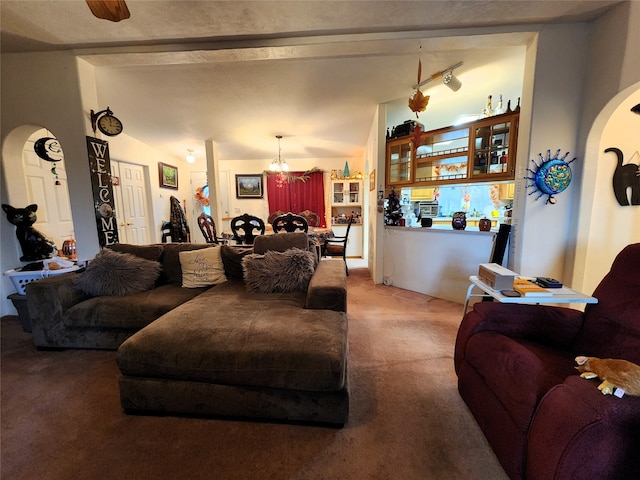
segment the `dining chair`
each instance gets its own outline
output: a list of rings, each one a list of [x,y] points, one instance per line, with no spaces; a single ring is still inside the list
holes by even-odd
[[[308,209],[303,211],[298,214],[306,219],[309,226],[312,227],[319,227],[320,225],[320,218],[318,214]]]
[[[347,228],[344,236],[328,238],[325,239],[323,250],[323,255],[326,256],[337,257],[341,256],[345,263],[346,274],[349,275],[348,267],[346,260],[346,248],[349,234],[351,226],[354,221],[353,215],[348,220]]]
[[[211,216],[204,213],[202,213],[198,216],[197,221],[198,225],[205,239],[206,243],[211,244],[218,244],[220,243],[217,237],[217,233],[215,223]]]
[[[295,215],[290,212],[289,213],[276,217],[272,223],[274,233],[278,233],[279,231],[284,230],[290,233],[297,231],[308,232],[309,226],[307,220],[303,217],[299,215]]]
[[[281,210],[277,210],[277,211],[270,213],[267,219],[267,223],[270,225],[272,225],[275,219],[280,216],[286,214],[287,212]]]
[[[243,215],[235,217],[231,220],[230,227],[233,233],[234,239],[238,244],[253,245],[256,235],[264,235],[265,231],[265,225],[263,220],[258,217],[245,213]],[[259,233],[254,233],[254,230]],[[240,233],[241,230],[243,234]]]
[[[171,238],[171,222],[165,221],[164,220],[161,227],[162,239],[162,243],[167,243],[167,240]]]

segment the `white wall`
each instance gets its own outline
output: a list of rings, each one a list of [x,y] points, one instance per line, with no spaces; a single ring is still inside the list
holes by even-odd
[[[601,141],[637,142],[637,130],[630,136],[620,131],[614,139],[603,133],[609,118],[618,105],[638,87],[633,85],[640,80],[640,64],[637,53],[640,37],[637,27],[640,22],[640,2],[628,2],[618,6],[602,18],[590,24],[578,25],[555,25],[536,28],[538,33],[526,49],[518,150],[516,182],[519,187],[514,205],[515,210],[512,258],[509,266],[526,274],[555,276],[577,289],[588,291],[599,281],[623,243],[639,242],[637,210],[623,211],[624,219],[615,223],[615,233],[603,226],[600,217],[607,217],[612,213],[611,202],[597,202],[603,207],[592,212],[588,207],[594,201],[594,192],[611,184],[610,170],[600,176]],[[570,187],[558,196],[556,205],[545,205],[543,199],[535,202],[524,188],[529,162],[548,149],[554,150],[559,148],[578,158],[571,164],[575,176]],[[450,124],[453,115],[438,117],[432,98],[426,112],[419,119],[428,129]],[[402,116],[388,115],[387,125],[393,125],[410,118],[406,113]],[[589,246],[592,234],[598,246]],[[437,117],[437,126],[428,122]],[[618,93],[629,87],[620,99]],[[613,98],[615,104],[604,109]]]
[[[384,212],[378,212],[377,197],[379,190],[384,190],[385,181],[386,155],[385,142],[387,105],[379,105],[373,120],[367,143],[367,150],[365,162],[365,186],[368,190],[368,203],[366,208],[367,214],[365,226],[365,256],[368,260],[368,266],[375,283],[382,283],[384,272],[383,254],[384,242]],[[374,170],[375,186],[373,190],[369,190],[370,180],[370,175]]]
[[[235,193],[235,174],[259,174],[268,170],[273,158],[259,160],[219,160],[219,169],[223,171],[229,171],[229,177],[230,211],[232,216],[247,213],[254,215],[266,220],[269,214],[268,201],[265,178],[263,199],[237,199]],[[324,170],[325,206],[328,225],[330,221],[330,197],[329,192],[330,172],[334,169],[342,171],[348,160],[350,173],[360,172],[364,173],[364,164],[362,158],[338,158],[298,159],[286,157],[286,145],[282,145],[282,156],[287,162],[291,171],[302,172],[316,168]],[[273,152],[275,157],[278,152]]]
[[[574,288],[591,293],[609,268],[615,256],[626,244],[640,242],[640,207],[620,207],[611,193],[612,173],[615,166],[614,154],[604,154],[604,149],[615,145],[625,152],[627,163],[636,150],[640,149],[638,141],[638,119],[628,112],[631,106],[637,104],[640,87],[640,64],[637,49],[640,44],[640,2],[629,2],[614,9],[593,24],[589,47],[589,64],[584,99],[584,109],[581,128],[581,140],[585,145],[585,166],[581,180],[582,187],[575,199],[580,206],[580,214],[574,218],[575,228],[575,249],[568,262]]]
[[[94,212],[92,206],[92,197],[85,138],[86,124],[78,81],[78,74],[75,58],[72,53],[47,52],[27,54],[6,54],[2,56],[1,83],[1,101],[2,175],[1,202],[19,206],[26,201],[26,186],[17,166],[20,161],[20,153],[25,141],[31,133],[39,128],[47,128],[55,135],[64,151],[74,225],[91,225],[93,228],[76,228],[75,232],[78,243],[78,256],[85,259],[93,243],[97,244],[97,235]],[[2,223],[2,248],[0,252],[0,270],[4,271],[15,267],[21,254],[15,241],[9,240],[14,234],[14,228],[6,228],[9,224],[3,214]],[[15,311],[5,297],[15,290],[7,277],[2,277],[2,314]]]
[[[2,56],[1,83],[1,126],[2,148],[0,201],[17,206],[27,206],[27,188],[22,171],[21,154],[25,142],[32,133],[40,128],[48,128],[59,141],[64,154],[79,262],[92,258],[99,249],[86,145],[86,136],[100,136],[93,133],[90,122],[90,109],[100,110],[96,96],[93,69],[88,63],[77,59],[69,52],[47,52],[49,53],[7,54]],[[178,193],[181,199],[190,195],[188,165],[183,160],[170,158],[161,152],[126,135],[108,138],[111,158],[146,165],[149,169],[156,235],[159,241],[159,226],[162,219],[169,218],[169,198],[171,190],[159,189],[157,169],[157,161],[163,161],[178,166],[181,184]],[[3,247],[0,251],[0,272],[19,267],[20,248],[15,239],[15,229],[2,214],[0,234]],[[16,290],[8,277],[2,276],[1,281],[2,290],[0,301],[1,315],[16,314],[14,307],[5,297]]]
[[[548,149],[553,154],[560,148],[561,156],[570,151],[570,159],[578,157],[570,166],[579,175],[584,161],[581,148],[578,144],[579,119],[582,111],[582,93],[587,62],[588,26],[580,24],[546,26],[540,29],[535,50],[530,48],[529,54],[535,54],[535,62],[528,63],[527,67],[533,66],[534,70],[525,72],[530,81],[530,92],[525,90],[523,97],[530,98],[530,102],[522,106],[521,117],[530,118],[530,124],[522,120],[519,135],[516,176],[517,180],[514,204],[517,221],[514,230],[515,251],[513,269],[525,275],[546,275],[568,282],[564,275],[565,257],[571,237],[570,232],[571,215],[577,215],[579,204],[574,206],[571,195],[566,194],[577,187],[573,182],[565,192],[557,194],[555,204],[546,203],[546,195],[536,200],[537,195],[532,188],[526,188],[524,178],[533,175],[526,169],[533,166],[531,159],[538,161],[539,153],[545,156]]]
[[[425,95],[429,95],[430,99],[425,111],[418,113],[419,117],[408,108],[408,99],[413,91],[408,88],[406,97],[387,103],[386,125],[390,127],[401,124],[407,120],[415,120],[424,125],[424,130],[430,130],[452,125],[461,114],[480,114],[485,106],[488,95],[492,95],[493,108],[497,107],[499,94],[503,94],[504,109],[507,105],[507,101],[511,99],[511,109],[515,108],[522,91],[526,50],[525,46],[509,48],[508,62],[501,63],[500,66],[492,65],[466,70],[464,66],[454,72],[462,83],[461,87],[457,92],[453,92],[438,79],[424,85],[421,89]],[[509,72],[501,69],[507,64],[512,68]],[[425,77],[433,72],[423,72]]]
[[[623,100],[615,99],[611,102],[617,107],[612,114],[602,113],[608,119],[602,130],[595,128],[593,133],[594,139],[587,151],[591,160],[588,172],[588,186],[582,194],[579,237],[580,245],[574,270],[574,283],[579,284],[582,291],[591,293],[607,272],[617,253],[628,244],[640,242],[640,206],[620,206],[614,196],[612,185],[612,180],[618,159],[614,153],[604,153],[605,148],[614,147],[618,148],[624,153],[624,164],[632,163],[640,166],[640,145],[638,133],[640,129],[640,116],[631,112],[630,108],[640,103],[640,82],[620,94]]]
[[[384,231],[384,283],[393,286],[460,303],[464,303],[470,276],[478,274],[478,264],[489,262],[496,234],[470,230],[464,231],[444,230],[428,228],[415,228],[387,227]]]
[[[149,186],[149,200],[152,208],[151,242],[161,242],[161,222],[170,220],[170,197],[174,196],[180,200],[181,204],[185,206],[184,199],[187,203],[188,210],[194,201],[190,184],[190,172],[194,170],[203,169],[203,165],[190,164],[184,159],[177,159],[124,133],[117,136],[109,138],[110,159],[145,166],[148,172]],[[158,165],[159,161],[176,167],[178,171],[178,190],[160,187]],[[191,231],[198,226],[189,224]]]

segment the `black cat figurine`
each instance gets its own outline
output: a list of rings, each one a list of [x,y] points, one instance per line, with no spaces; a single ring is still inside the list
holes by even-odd
[[[15,208],[7,204],[2,204],[2,208],[5,212],[10,223],[16,226],[16,234],[22,250],[23,255],[19,260],[28,262],[45,259],[52,257],[55,250],[55,245],[43,234],[31,226],[38,220],[35,213],[37,210],[37,204],[32,204],[24,208]]]

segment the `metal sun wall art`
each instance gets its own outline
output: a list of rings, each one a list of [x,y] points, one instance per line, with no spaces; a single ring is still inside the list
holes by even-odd
[[[558,149],[552,158],[551,151],[547,149],[546,158],[540,153],[539,155],[540,163],[532,159],[531,162],[535,165],[535,169],[526,168],[533,175],[524,177],[524,178],[533,182],[526,185],[527,188],[534,188],[528,195],[539,193],[535,200],[547,194],[547,199],[546,204],[556,204],[555,195],[564,191],[570,184],[572,177],[572,172],[569,164],[576,160],[575,156],[572,160],[567,162],[568,152],[560,159],[559,156],[561,149]]]

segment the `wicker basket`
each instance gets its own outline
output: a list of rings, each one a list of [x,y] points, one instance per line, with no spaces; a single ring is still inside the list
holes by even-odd
[[[65,269],[53,270],[25,271],[18,271],[14,269],[4,272],[4,274],[10,277],[19,295],[26,295],[25,289],[26,285],[34,281],[39,279],[70,272],[77,270],[81,267],[77,266],[73,266]]]

